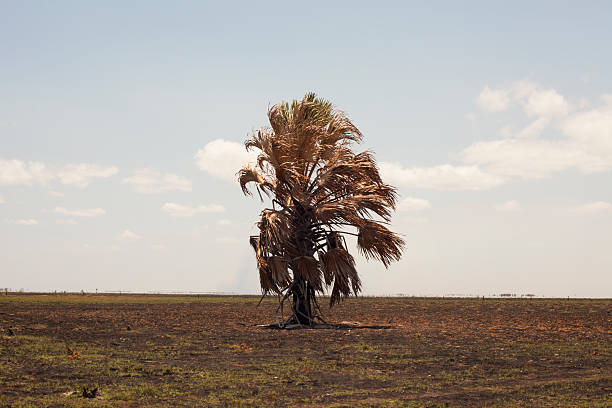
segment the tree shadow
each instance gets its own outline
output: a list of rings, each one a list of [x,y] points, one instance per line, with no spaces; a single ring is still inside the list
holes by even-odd
[[[367,329],[372,330],[376,330],[389,329],[394,328],[394,326],[386,325],[359,325],[342,323],[336,324],[317,324],[310,326],[305,325],[293,324],[282,326],[275,323],[274,324],[262,325],[256,325],[259,327],[275,330],[297,330],[301,329],[308,330],[343,330],[343,331]]]

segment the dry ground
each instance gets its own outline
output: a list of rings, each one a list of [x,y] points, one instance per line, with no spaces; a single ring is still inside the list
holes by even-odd
[[[274,330],[256,325],[274,322],[275,299],[267,299],[257,308],[257,297],[100,295],[9,295],[0,297],[0,406],[16,407],[199,406],[394,406],[417,407],[490,406],[612,407],[612,300],[353,298],[329,311],[324,307],[327,320],[344,325],[334,329]],[[83,386],[100,390],[94,399],[82,398]]]

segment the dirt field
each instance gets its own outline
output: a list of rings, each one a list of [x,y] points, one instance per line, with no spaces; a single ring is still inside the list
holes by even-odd
[[[327,320],[342,327],[331,329],[277,330],[257,326],[275,321],[275,299],[267,299],[256,309],[257,297],[188,296],[18,295],[0,296],[0,406],[66,407],[147,406],[380,406],[435,407],[491,406],[612,407],[612,300],[579,300],[368,298],[351,299],[330,311],[324,308]],[[83,388],[98,388],[95,398],[83,398]]]

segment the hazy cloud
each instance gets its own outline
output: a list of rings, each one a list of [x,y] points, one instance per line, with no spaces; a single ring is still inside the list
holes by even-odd
[[[401,222],[403,223],[418,224],[422,224],[430,222],[428,221],[430,220],[426,217],[402,217]]]
[[[174,174],[164,174],[149,168],[134,169],[132,176],[123,179],[122,182],[131,185],[135,192],[143,194],[155,194],[176,191],[184,191],[188,192],[192,191],[192,181]]]
[[[519,211],[521,207],[519,202],[516,200],[512,200],[495,206],[495,209],[500,212],[514,212]]]
[[[31,161],[26,163],[20,160],[14,159],[0,159],[0,185],[30,185],[34,183],[38,183],[43,184],[54,178],[54,175],[49,171],[44,163]]]
[[[407,197],[400,201],[397,206],[397,211],[422,211],[431,208],[430,202],[424,199],[411,197]]]
[[[583,150],[588,153],[599,157],[606,162],[605,168],[612,168],[612,95],[605,94],[601,96],[603,104],[600,107],[593,109],[583,111],[569,117],[562,122],[561,127],[564,134],[574,143],[575,147]]]
[[[503,183],[502,178],[482,171],[478,166],[456,166],[447,164],[431,167],[405,167],[401,164],[395,163],[381,162],[379,166],[383,179],[393,185],[401,186],[409,188],[431,189],[438,190],[482,190],[489,189]]]
[[[609,167],[610,163],[597,156],[577,148],[566,141],[507,139],[493,141],[476,143],[463,150],[459,156],[466,163],[480,166],[488,172],[500,176],[514,176],[528,179],[546,177],[553,173],[573,167],[577,168],[583,172],[588,173]]]
[[[548,126],[550,122],[550,118],[544,117],[540,117],[532,122],[516,135],[519,138],[532,138],[539,137],[543,130]]]
[[[54,171],[47,167],[44,163],[38,162],[25,162],[15,159],[0,159],[0,184],[7,185],[21,185],[44,184],[54,179],[58,178],[62,184],[67,184],[74,185],[82,188],[88,186],[92,179],[109,177],[117,173],[118,169],[113,166],[102,166],[91,164],[69,164],[62,167],[58,170]]]
[[[35,219],[16,219],[12,220],[6,220],[7,223],[17,225],[23,225],[28,226],[37,225],[38,223],[39,222]]]
[[[141,235],[135,233],[128,229],[128,230],[123,231],[117,238],[118,240],[123,241],[129,242],[132,241],[136,241],[142,239]]]
[[[223,237],[219,237],[215,238],[215,242],[225,244],[236,243],[241,241],[239,238],[231,236],[221,236]]]
[[[165,203],[162,207],[163,210],[167,212],[170,216],[183,218],[192,217],[197,214],[204,213],[218,213],[226,211],[223,206],[214,204],[210,205],[205,205],[194,207],[187,206],[174,203]]]
[[[87,187],[92,180],[96,178],[107,178],[113,176],[118,172],[118,168],[114,166],[104,166],[82,163],[80,164],[70,164],[63,167],[57,174],[58,177],[63,184],[73,185],[82,188]]]
[[[61,225],[75,225],[77,224],[75,220],[73,219],[58,219],[57,221],[56,219],[56,224]]]
[[[517,138],[521,139],[528,138],[536,138],[540,136],[543,131],[550,123],[551,119],[547,117],[539,117],[530,123],[526,126],[519,132],[515,132],[511,125],[505,125],[500,129],[499,133],[502,137],[510,139],[513,138]]]
[[[508,107],[510,102],[510,98],[507,90],[501,89],[496,90],[492,89],[487,85],[485,86],[477,98],[478,103],[484,111],[495,112],[505,111]]]
[[[582,213],[593,213],[608,212],[612,211],[612,204],[602,201],[596,201],[598,202],[587,203],[579,206],[574,209],[575,212]]]
[[[61,207],[56,207],[55,212],[60,214],[79,217],[93,217],[106,214],[106,212],[103,208],[83,209],[75,209],[71,210]]]

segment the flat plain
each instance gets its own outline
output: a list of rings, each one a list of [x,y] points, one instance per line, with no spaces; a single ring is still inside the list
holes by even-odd
[[[279,330],[264,326],[276,321],[276,298],[267,298],[258,306],[256,296],[95,295],[9,294],[0,298],[0,407],[81,407],[268,406],[339,407],[372,406],[433,407],[612,407],[612,299],[498,299],[388,298],[366,297],[347,300],[330,310],[323,306],[324,317],[334,328]],[[96,389],[94,398],[84,398],[82,388]]]

